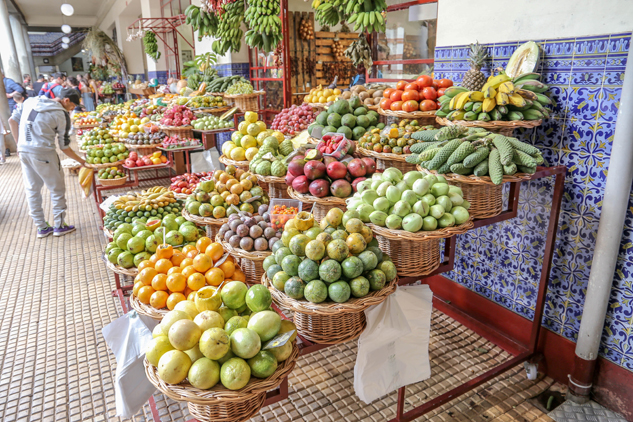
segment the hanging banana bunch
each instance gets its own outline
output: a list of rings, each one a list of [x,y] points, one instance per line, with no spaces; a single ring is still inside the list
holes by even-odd
[[[223,55],[230,50],[236,53],[240,51],[241,47],[241,40],[243,33],[240,27],[243,20],[245,12],[244,7],[244,1],[238,0],[233,2],[222,5],[223,12],[219,17],[218,30],[216,34],[217,40],[212,43],[212,50],[219,55]]]
[[[337,9],[334,5],[332,1],[324,0],[314,0],[312,4],[312,8],[315,9],[315,20],[323,26],[335,26],[340,22],[341,18]]]
[[[219,20],[215,13],[210,11],[206,11],[199,7],[194,5],[191,5],[186,8],[184,13],[186,17],[185,23],[192,26],[193,30],[198,32],[198,41],[202,41],[202,38],[208,36],[216,36],[218,29]]]
[[[371,57],[371,49],[368,43],[365,35],[363,33],[359,34],[359,38],[352,43],[347,48],[344,53],[346,57],[350,59],[355,67],[358,67],[362,63],[367,70],[370,71],[373,64],[373,61]]]
[[[354,24],[354,31],[366,32],[370,33],[375,32],[384,32],[386,27],[385,18],[383,14],[387,7],[385,0],[313,0],[312,7],[315,11],[315,19],[322,25],[332,26],[337,24],[342,21],[346,21],[349,25]]]
[[[280,5],[279,0],[247,0],[248,8],[245,13],[245,19],[250,29],[246,33],[245,41],[250,47],[260,49],[267,53],[271,52],[275,49],[282,38],[280,14]]]
[[[158,45],[155,33],[148,30],[145,34],[143,38],[143,43],[146,54],[155,61],[159,59],[162,53],[158,49]]]

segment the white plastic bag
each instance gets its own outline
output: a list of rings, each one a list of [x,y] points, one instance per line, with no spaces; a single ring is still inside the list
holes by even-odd
[[[102,329],[103,336],[116,357],[117,367],[115,378],[115,391],[117,416],[128,418],[132,417],[149,399],[156,390],[146,377],[143,363],[145,351],[152,339],[152,330],[158,324],[153,319],[139,315],[136,311],[132,310],[109,324]]]
[[[354,371],[354,387],[356,395],[367,404],[403,386],[415,383],[429,378],[431,374],[428,352],[432,306],[432,292],[426,284],[418,286],[398,287],[397,291],[381,304],[366,310],[367,327],[359,339],[357,359]]]
[[[191,166],[192,172],[196,173],[201,172],[208,172],[217,170],[222,168],[219,161],[219,155],[218,151],[214,148],[209,148],[211,149],[200,152],[192,153],[190,154]]]

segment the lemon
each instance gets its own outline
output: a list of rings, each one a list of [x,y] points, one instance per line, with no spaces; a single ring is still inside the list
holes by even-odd
[[[247,128],[249,124],[247,121],[242,121],[238,126],[238,131],[243,135],[248,135]]]
[[[251,161],[259,151],[260,150],[256,147],[251,147],[247,149],[245,153],[245,158],[249,161]]]
[[[247,110],[244,117],[246,122],[251,123],[255,123],[258,119],[258,115],[256,112],[248,111]]]
[[[130,125],[126,123],[125,123],[121,125],[121,131],[125,132],[129,132],[130,130]]]
[[[244,148],[238,147],[234,147],[230,152],[230,157],[232,160],[239,161],[244,161],[245,159],[245,152]]]
[[[323,93],[323,96],[328,97],[332,95],[333,93],[332,89],[325,89]]]
[[[280,132],[279,131],[275,131],[273,132],[272,132],[271,136],[274,136],[279,142],[280,143],[284,141],[285,139],[284,135]]]
[[[263,131],[267,130],[267,126],[266,125],[263,121],[257,121],[256,124],[260,127],[261,131]]]
[[[257,146],[257,141],[253,136],[249,135],[245,135],[241,140],[241,145],[237,145],[245,149],[246,149]]]
[[[132,125],[130,128],[130,132],[134,133],[138,133],[139,131],[139,127],[136,125]]]
[[[246,128],[246,134],[256,137],[261,131],[261,130],[260,126],[256,123],[250,123]]]
[[[336,96],[334,95],[332,95],[327,98],[327,102],[334,101],[336,100]]]
[[[321,103],[325,103],[327,102],[327,98],[324,96],[320,96],[318,102]]]
[[[236,142],[238,142],[244,135],[239,131],[235,131],[231,136],[231,141]]]
[[[340,89],[336,88],[333,90],[333,94],[336,95],[340,95],[342,93]]]
[[[230,157],[232,149],[238,148],[234,145],[235,144],[229,145],[229,141],[222,146],[222,151],[225,156]]]

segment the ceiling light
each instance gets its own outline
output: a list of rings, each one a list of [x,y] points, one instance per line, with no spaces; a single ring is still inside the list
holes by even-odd
[[[65,36],[61,38],[62,42],[64,43],[68,43],[70,42],[70,38]]]
[[[63,33],[69,34],[72,30],[70,26],[66,24],[62,25],[61,29]]]
[[[69,47],[70,46],[66,43],[62,43],[61,46],[63,49],[68,49]]]
[[[66,16],[72,16],[74,13],[74,9],[72,5],[66,3],[61,5],[61,12]]]

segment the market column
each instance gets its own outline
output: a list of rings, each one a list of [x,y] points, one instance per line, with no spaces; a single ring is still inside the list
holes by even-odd
[[[36,78],[30,65],[29,59],[29,55],[26,43],[29,40],[25,40],[22,29],[22,25],[18,18],[14,15],[10,15],[10,21],[15,47],[17,52],[19,65],[22,75],[29,74],[34,81]],[[24,78],[20,78],[18,82],[22,82]]]
[[[35,66],[30,40],[27,29],[26,25],[22,25],[22,29],[23,37],[24,40],[26,45],[29,62],[29,64],[32,74],[31,74],[33,82],[37,79],[37,75],[35,74],[37,70]]]
[[[0,41],[0,54],[4,71],[6,77],[10,78],[17,82],[22,82],[22,77],[16,49],[14,42],[6,0],[0,0]]]
[[[148,75],[148,79],[157,78],[160,84],[166,84],[168,77],[165,44],[158,38],[158,50],[160,51],[161,55],[159,59],[155,61],[153,59],[146,55]],[[141,9],[143,18],[152,18],[156,19],[161,18],[160,0],[141,0]]]

